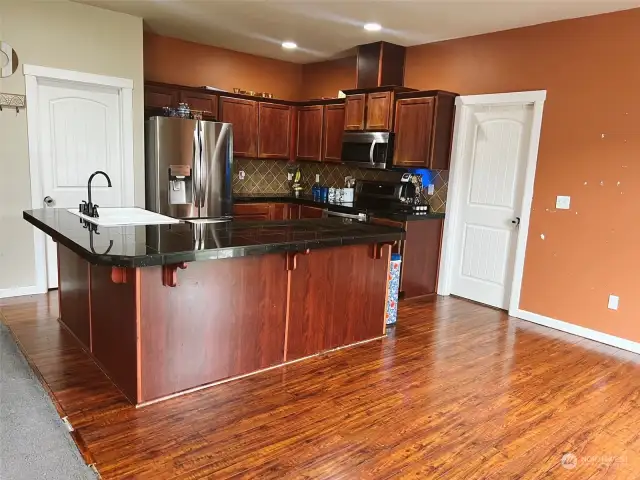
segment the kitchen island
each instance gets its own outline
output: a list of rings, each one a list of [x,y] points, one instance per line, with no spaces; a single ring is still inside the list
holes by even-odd
[[[403,229],[360,223],[338,218],[263,222],[237,222],[109,227],[97,227],[60,208],[25,211],[23,217],[58,243],[60,320],[133,404],[142,405],[317,354],[321,352],[378,338],[384,334],[384,312],[391,245],[403,239]]]

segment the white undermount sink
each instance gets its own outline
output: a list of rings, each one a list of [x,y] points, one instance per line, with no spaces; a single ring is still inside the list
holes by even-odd
[[[98,212],[100,216],[98,218],[90,217],[79,212],[78,208],[72,209],[68,209],[69,212],[82,218],[91,223],[101,226],[106,226],[143,225],[166,224],[173,224],[180,223],[180,220],[143,209],[135,207],[99,207]]]

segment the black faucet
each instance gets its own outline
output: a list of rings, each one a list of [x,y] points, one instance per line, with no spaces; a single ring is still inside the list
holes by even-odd
[[[92,193],[91,189],[92,185],[92,181],[95,176],[99,174],[103,175],[107,181],[108,187],[113,187],[109,176],[103,171],[96,171],[89,177],[88,184],[88,202],[84,201],[79,205],[79,209],[82,214],[92,217],[97,218],[99,217],[98,210],[98,205],[92,203]]]

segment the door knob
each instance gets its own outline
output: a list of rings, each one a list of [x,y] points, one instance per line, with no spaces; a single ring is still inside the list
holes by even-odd
[[[521,221],[520,217],[516,217],[516,219],[511,221],[511,223],[517,226],[521,225],[520,224],[520,220]]]
[[[55,205],[55,200],[50,196],[46,196],[44,199],[44,203],[47,207],[51,207]]]

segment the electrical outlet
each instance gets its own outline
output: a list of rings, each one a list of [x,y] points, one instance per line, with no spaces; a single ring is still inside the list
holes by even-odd
[[[566,210],[570,209],[570,196],[557,196],[556,204],[556,208],[559,209],[566,209]]]
[[[608,309],[614,310],[618,310],[619,301],[619,297],[614,295],[610,295],[609,298],[608,305]]]
[[[289,172],[287,174],[287,179],[288,181],[292,181],[293,179],[293,173]]]
[[[238,175],[240,180],[244,180],[246,175],[245,171],[244,170],[240,170]]]
[[[435,191],[435,187],[434,184],[429,184],[427,188],[427,194],[430,195],[434,195]]]

